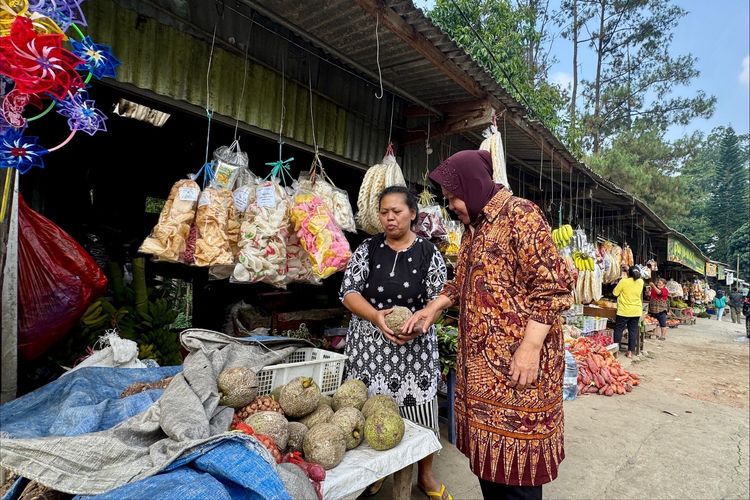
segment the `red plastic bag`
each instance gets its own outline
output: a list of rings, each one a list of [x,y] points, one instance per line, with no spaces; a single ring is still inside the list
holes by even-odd
[[[91,256],[72,238],[59,227],[27,206],[19,194],[18,231],[19,244],[18,335],[18,350],[24,359],[33,360],[43,355],[51,346],[64,337],[77,322],[93,300],[104,294],[107,288],[107,278]]]

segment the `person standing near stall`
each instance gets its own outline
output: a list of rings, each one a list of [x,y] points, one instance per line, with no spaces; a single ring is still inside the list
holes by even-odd
[[[640,319],[643,313],[643,303],[642,299],[644,286],[644,282],[640,274],[640,270],[635,266],[631,266],[627,271],[627,277],[621,279],[616,286],[613,293],[617,298],[617,309],[615,326],[614,331],[614,343],[620,344],[626,326],[628,330],[628,350],[626,356],[631,359],[637,346]]]
[[[742,318],[742,309],[744,296],[743,291],[737,289],[731,293],[729,301],[732,322],[737,324],[741,324]]]
[[[370,395],[388,394],[396,401],[403,417],[431,430],[439,437],[437,395],[440,371],[436,332],[434,327],[418,330],[407,336],[391,330],[386,323],[386,318],[395,306],[403,306],[414,312],[439,294],[446,280],[447,270],[441,254],[431,242],[417,236],[411,229],[418,215],[417,199],[406,187],[394,186],[385,189],[379,196],[379,220],[385,231],[363,242],[352,255],[342,282],[340,297],[345,307],[353,313],[346,340],[347,377],[360,379],[368,386]],[[434,478],[432,466],[433,454],[418,462],[418,486],[431,498],[452,500],[445,485]],[[369,487],[365,495],[375,495],[382,485],[382,480]]]
[[[658,278],[655,285],[653,281],[649,284],[649,314],[653,317],[658,320],[659,324],[657,331],[657,338],[660,340],[665,340],[667,331],[667,318],[669,306],[669,293],[666,287],[666,281],[662,278]]]
[[[507,189],[493,182],[491,154],[485,151],[462,151],[445,160],[430,175],[430,179],[440,185],[451,209],[467,227],[462,241],[454,280],[446,284],[439,297],[411,317],[405,328],[407,332],[416,325],[431,325],[443,309],[459,303],[459,342],[456,365],[455,412],[458,448],[469,458],[471,471],[478,476],[484,499],[542,499],[542,485],[557,478],[559,464],[564,458],[563,439],[564,429],[562,383],[565,366],[560,314],[573,304],[571,292],[574,282],[552,239],[549,226],[540,209],[531,201],[516,197]]]
[[[727,305],[727,299],[724,290],[718,290],[714,299],[713,304],[716,309],[717,320],[722,321],[723,316],[725,309]]]

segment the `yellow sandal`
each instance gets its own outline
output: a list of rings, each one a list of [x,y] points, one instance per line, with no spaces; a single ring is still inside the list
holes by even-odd
[[[442,499],[446,492],[446,486],[441,482],[440,492],[434,492],[426,491],[426,489],[419,486],[419,488],[424,494],[430,498]],[[453,500],[453,498],[448,492],[447,500]]]

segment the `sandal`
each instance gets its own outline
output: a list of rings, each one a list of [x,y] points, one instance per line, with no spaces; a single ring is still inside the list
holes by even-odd
[[[362,496],[367,497],[375,496],[379,493],[382,488],[385,478],[377,481],[368,486],[362,494]]]
[[[423,493],[430,498],[442,499],[446,492],[446,488],[445,484],[441,483],[440,491],[434,492],[427,491],[426,489],[421,486],[418,486]],[[446,497],[447,500],[453,500],[453,497],[448,493]]]

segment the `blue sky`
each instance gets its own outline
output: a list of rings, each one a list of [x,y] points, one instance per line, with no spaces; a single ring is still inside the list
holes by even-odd
[[[701,74],[690,86],[676,89],[675,95],[689,96],[701,89],[717,98],[714,116],[709,119],[697,119],[686,126],[674,126],[667,136],[674,139],[699,129],[707,133],[717,125],[732,125],[737,133],[749,133],[750,126],[750,2],[746,0],[675,0],[677,4],[689,12],[674,31],[674,40],[671,47],[674,54],[679,55],[690,53],[698,59],[696,65]],[[563,86],[569,83],[572,73],[572,51],[571,42],[560,37],[551,49],[559,61],[550,71],[550,79]],[[594,55],[585,49],[579,55],[579,78],[591,77],[596,69]],[[415,0],[416,6],[430,8],[435,2],[428,0]],[[560,0],[550,0],[550,9],[557,8]],[[555,34],[561,28],[553,27]]]

